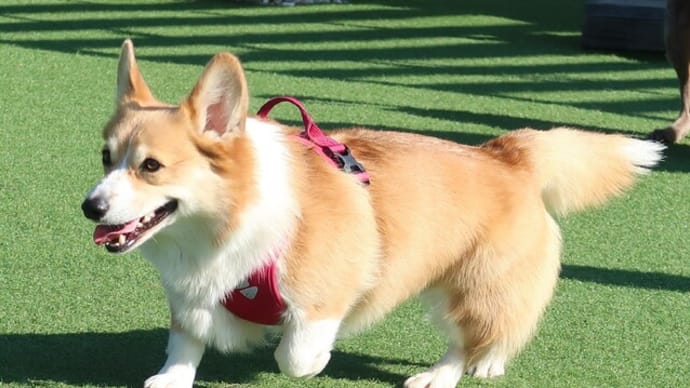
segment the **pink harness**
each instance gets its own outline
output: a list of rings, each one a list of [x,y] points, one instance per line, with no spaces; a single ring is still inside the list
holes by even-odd
[[[263,267],[251,274],[248,279],[243,282],[236,288],[227,294],[222,302],[225,308],[239,318],[252,322],[265,325],[275,325],[279,324],[286,306],[280,294],[277,284],[276,262],[278,258],[278,254],[271,254],[269,262]]]
[[[239,318],[255,323],[266,325],[279,325],[286,307],[278,288],[276,263],[279,257],[280,252],[272,252],[266,265],[253,273],[235,289],[229,292],[221,302],[225,308]],[[347,173],[354,174],[362,184],[366,185],[370,183],[369,175],[359,162],[354,159],[348,147],[325,135],[312,119],[300,101],[292,97],[283,96],[270,99],[258,110],[257,117],[266,118],[271,109],[280,102],[288,102],[296,106],[300,111],[305,129],[296,137],[299,141],[325,158],[334,166]]]

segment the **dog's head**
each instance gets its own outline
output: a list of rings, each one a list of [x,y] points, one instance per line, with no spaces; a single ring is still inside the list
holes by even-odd
[[[243,71],[238,60],[230,54],[218,54],[209,63],[189,96],[178,106],[170,106],[155,99],[139,71],[131,41],[126,40],[122,47],[118,65],[116,107],[115,112],[103,131],[104,145],[101,152],[105,176],[87,195],[82,205],[84,216],[98,223],[94,235],[94,241],[112,252],[122,253],[134,249],[156,234],[175,231],[175,224],[185,224],[186,231],[200,227],[208,233],[216,233],[232,224],[232,213],[251,195],[252,165],[251,147],[244,133],[248,103],[248,93]],[[183,229],[176,233],[187,233]]]

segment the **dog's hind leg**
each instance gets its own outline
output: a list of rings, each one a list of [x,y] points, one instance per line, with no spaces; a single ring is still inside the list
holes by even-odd
[[[504,347],[499,345],[495,345],[488,351],[467,370],[468,374],[475,377],[485,378],[498,377],[504,375],[505,371],[505,365],[507,361],[507,357],[506,352],[502,350]]]
[[[530,337],[536,322],[523,322],[523,327],[519,329],[513,326],[510,330],[506,330],[506,322],[511,314],[480,307],[492,302],[484,303],[483,297],[490,298],[488,295],[480,296],[474,292],[466,294],[453,291],[441,291],[441,287],[424,292],[422,300],[433,300],[432,319],[447,336],[449,340],[448,350],[441,360],[428,370],[411,377],[405,381],[404,388],[455,387],[461,378],[466,373],[475,377],[496,377],[504,375],[506,362]],[[474,302],[468,302],[469,297]],[[535,312],[537,318],[540,312]]]
[[[426,371],[413,376],[407,379],[404,384],[404,388],[450,388],[455,387],[461,378],[464,372],[464,367],[463,350],[451,343],[446,353],[439,362],[436,363],[433,367]]]
[[[447,319],[450,306],[448,293],[442,288],[433,287],[423,292],[420,296],[421,301],[429,307],[432,320],[448,339],[448,349],[444,356],[428,370],[408,378],[404,383],[404,388],[436,388],[455,387],[464,374],[466,366],[466,360],[464,348],[464,336],[460,327]]]
[[[471,289],[465,289],[456,295],[457,302],[450,306],[449,317],[457,322],[463,333],[467,366],[466,372],[475,377],[487,378],[502,376],[505,372],[506,363],[523,348],[535,333],[538,323],[548,303],[551,299],[558,277],[560,265],[560,237],[554,222],[548,217],[547,226],[552,232],[543,234],[529,254],[517,260],[501,274],[484,284],[477,284]]]
[[[495,377],[503,375],[509,359],[522,349],[532,336],[547,304],[550,300],[557,280],[560,266],[560,239],[557,224],[545,213],[542,225],[537,224],[538,217],[531,219],[536,233],[531,236],[504,236],[500,241],[478,247],[473,256],[462,260],[431,288],[422,294],[422,300],[432,306],[432,319],[449,338],[449,352],[431,369],[407,380],[406,387],[453,387],[464,373],[479,377]]]

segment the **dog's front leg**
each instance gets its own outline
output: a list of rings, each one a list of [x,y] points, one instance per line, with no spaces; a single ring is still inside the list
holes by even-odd
[[[188,334],[186,331],[173,321],[170,331],[167,349],[168,356],[166,362],[157,375],[150,377],[144,384],[145,388],[192,388],[196,370],[205,350],[205,344]]]
[[[324,319],[326,320],[290,322],[285,325],[284,334],[274,354],[280,370],[285,374],[292,377],[311,377],[321,372],[325,367],[330,359],[332,347],[339,329],[340,320],[336,319]]]

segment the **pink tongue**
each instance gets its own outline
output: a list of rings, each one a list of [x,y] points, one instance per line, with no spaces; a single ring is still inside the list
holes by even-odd
[[[94,232],[93,239],[96,244],[101,245],[107,243],[107,242],[116,240],[121,234],[125,234],[133,232],[138,224],[140,220],[136,219],[122,225],[98,225]]]

